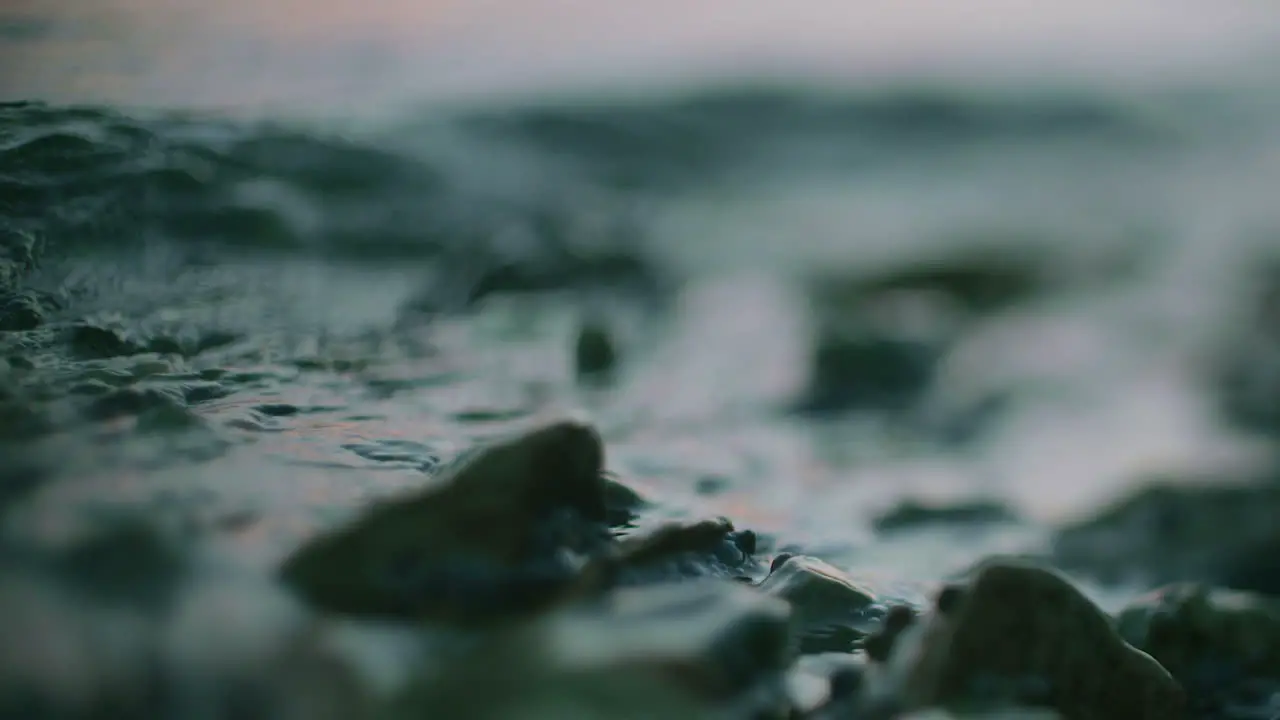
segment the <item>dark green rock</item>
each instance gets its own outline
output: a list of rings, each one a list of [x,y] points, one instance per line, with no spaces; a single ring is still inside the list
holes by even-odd
[[[313,606],[347,614],[467,620],[485,620],[536,609],[554,601],[573,580],[574,568],[566,562],[566,553],[588,554],[608,544],[608,510],[603,479],[604,450],[597,432],[588,425],[568,421],[554,423],[472,450],[446,469],[428,488],[374,505],[352,523],[319,536],[288,557],[281,568],[281,577]]]
[[[78,356],[85,359],[102,359],[140,354],[146,352],[146,348],[127,337],[122,331],[112,328],[89,324],[82,324],[72,328],[68,338],[73,352]]]
[[[45,309],[37,296],[33,293],[16,293],[0,297],[0,331],[24,331],[37,329],[45,320]]]
[[[873,520],[874,529],[882,534],[931,526],[972,526],[1016,521],[1016,515],[1004,504],[995,500],[974,500],[948,504],[930,504],[915,500],[907,500]]]

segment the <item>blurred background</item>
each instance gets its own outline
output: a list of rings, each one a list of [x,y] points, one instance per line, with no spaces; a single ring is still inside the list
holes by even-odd
[[[585,413],[603,429],[614,470],[656,503],[649,520],[717,514],[854,571],[908,581],[934,577],[984,553],[1032,547],[1053,523],[1082,516],[1150,474],[1229,474],[1269,467],[1278,424],[1280,188],[1280,14],[1271,3],[1240,0],[1121,0],[1057,3],[1016,0],[589,2],[584,0],[392,1],[9,0],[0,14],[0,149],[2,432],[74,479],[25,496],[24,523],[51,533],[102,507],[190,513],[224,527],[249,554],[268,560],[371,497],[412,484],[472,443],[561,412]],[[877,535],[874,520],[904,498],[990,503],[1023,520],[962,535]]]

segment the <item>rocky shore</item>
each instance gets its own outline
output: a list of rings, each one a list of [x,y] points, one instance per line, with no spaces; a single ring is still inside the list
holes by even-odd
[[[424,487],[372,503],[362,514],[318,534],[288,555],[272,575],[236,568],[163,527],[135,518],[52,548],[7,541],[0,595],[2,717],[137,718],[797,718],[827,719],[1060,718],[1071,720],[1270,719],[1280,713],[1280,603],[1266,596],[1267,582],[1243,572],[1247,548],[1265,548],[1278,494],[1262,479],[1233,486],[1154,485],[1087,523],[1060,529],[1049,557],[990,558],[938,585],[925,606],[901,603],[814,556],[767,552],[757,534],[722,517],[668,524],[641,532],[631,525],[640,498],[608,470],[605,446],[590,424],[561,419],[479,446],[436,473]],[[1113,579],[1127,571],[1168,582],[1175,566],[1203,571],[1204,581],[1163,585],[1111,617],[1056,567]],[[1210,544],[1178,518],[1255,505],[1257,524]],[[1121,531],[1134,541],[1103,553],[1109,534]]]

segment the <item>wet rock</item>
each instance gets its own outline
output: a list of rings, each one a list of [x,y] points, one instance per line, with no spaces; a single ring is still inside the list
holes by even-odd
[[[1129,643],[1146,651],[1168,669],[1187,689],[1202,716],[1207,711],[1224,712],[1227,706],[1243,707],[1249,703],[1243,699],[1241,690],[1266,686],[1273,693],[1280,693],[1280,601],[1250,594],[1185,583],[1165,587],[1137,600],[1122,611],[1117,620],[1118,631]],[[1256,698],[1254,704],[1266,700],[1270,698]]]
[[[840,717],[835,712],[838,705],[854,701],[862,690],[866,664],[865,657],[839,652],[802,654],[788,672],[792,707],[803,717]]]
[[[855,302],[892,293],[929,293],[944,298],[951,303],[972,313],[991,313],[1025,300],[1044,290],[1050,278],[1045,258],[1031,250],[1017,250],[1012,243],[1005,247],[977,247],[972,243],[966,243],[968,249],[950,257],[929,258],[899,269],[870,277],[860,282],[849,283],[838,289],[845,302]]]
[[[6,332],[34,330],[43,324],[46,313],[46,306],[37,294],[30,292],[22,292],[5,295],[0,295],[0,331]]]
[[[229,331],[213,330],[204,332],[189,332],[165,335],[158,335],[151,338],[146,342],[146,351],[166,355],[179,355],[185,357],[194,357],[208,350],[215,349],[229,345],[240,339],[240,335]]]
[[[11,226],[0,227],[0,292],[8,291],[16,287],[21,279],[37,267],[44,245],[42,238],[31,232]]]
[[[607,288],[632,292],[642,297],[652,296],[662,283],[649,259],[630,251],[605,249],[589,252],[563,247],[544,246],[536,256],[525,258],[520,262],[492,262],[475,277],[467,291],[467,304],[472,305],[489,296],[508,294],[540,292],[568,289]]]
[[[1052,708],[1069,720],[1150,719],[1183,718],[1185,698],[1177,681],[1153,658],[1127,644],[1112,626],[1110,619],[1061,575],[1039,566],[997,562],[982,565],[970,582],[936,601],[934,607],[899,633],[885,662],[874,665],[877,695],[895,698],[903,709],[1010,705]]]
[[[629,527],[638,516],[639,512],[652,504],[635,490],[619,481],[606,472],[605,477],[605,500],[608,516],[608,524],[613,527]]]
[[[396,718],[418,717],[429,708],[433,718],[442,709],[448,717],[503,718],[758,717],[761,711],[786,709],[784,673],[792,656],[787,605],[730,582],[698,581],[620,590],[599,603],[565,609],[495,638],[475,651],[473,659],[455,663],[441,675],[413,687],[397,704]]]
[[[608,512],[603,478],[604,450],[598,434],[588,425],[566,421],[550,424],[470,452],[443,471],[430,487],[405,497],[378,503],[350,524],[316,538],[291,555],[281,567],[281,577],[313,605],[335,612],[368,615],[470,619],[487,618],[541,607],[553,601],[573,578],[579,565],[573,559],[605,547],[610,542],[606,527]]]
[[[964,334],[991,314],[1027,299],[1044,290],[1048,279],[1043,258],[1011,247],[973,249],[974,243],[965,243],[969,249],[957,256],[927,258],[914,264],[863,277],[829,275],[816,277],[811,284],[811,301],[818,330],[812,355],[810,381],[795,409],[812,415],[865,410],[897,412],[916,409],[930,392],[942,360]]]
[[[1209,579],[1215,584],[1231,589],[1255,592],[1280,598],[1280,530],[1275,535],[1258,543],[1244,546],[1234,549],[1229,557],[1225,557]]]
[[[870,590],[859,586],[838,569],[814,557],[782,555],[782,562],[775,561],[769,575],[757,586],[762,592],[787,601],[791,606],[799,632],[801,652],[849,651],[883,615],[884,608]]]
[[[1102,510],[1094,519],[1065,527],[1056,532],[1052,549],[1053,562],[1066,569],[1082,572],[1106,583],[1143,582],[1153,585],[1188,580],[1248,579],[1247,567],[1238,563],[1280,540],[1275,518],[1280,511],[1280,483],[1230,481],[1208,479],[1202,482],[1154,483]]]
[[[930,526],[970,526],[1012,522],[1017,519],[1016,514],[1000,501],[979,499],[952,504],[932,504],[914,500],[907,500],[879,516],[872,523],[876,531],[884,534]]]
[[[100,359],[141,354],[147,351],[145,347],[126,336],[124,332],[113,328],[89,324],[82,324],[74,327],[69,332],[68,341],[74,354],[83,359]]]
[[[1280,263],[1273,257],[1257,264],[1257,271],[1249,281],[1252,285],[1241,317],[1236,318],[1234,332],[1223,341],[1210,369],[1210,380],[1218,389],[1218,407],[1224,418],[1242,429],[1273,436],[1280,433],[1280,311]]]
[[[857,410],[904,410],[921,397],[931,380],[942,352],[928,343],[871,332],[867,334],[829,329],[823,331],[816,341],[811,360],[811,373],[807,388],[794,407],[797,412],[810,415],[822,415]]]
[[[122,416],[139,415],[151,412],[163,412],[168,411],[172,414],[181,415],[185,413],[185,400],[179,390],[161,387],[134,387],[114,388],[100,394],[94,400],[86,409],[86,416],[93,420],[108,420]]]
[[[612,337],[607,327],[595,322],[584,324],[579,330],[574,349],[575,370],[578,377],[583,380],[606,378],[615,369],[617,362],[617,354]]]
[[[115,523],[88,536],[61,550],[52,563],[63,582],[74,588],[77,594],[95,598],[101,602],[126,604],[133,607],[160,608],[169,602],[178,584],[183,580],[188,561],[178,541],[153,524],[134,518]]]
[[[757,542],[754,532],[747,530],[737,531],[732,522],[724,517],[686,524],[670,523],[643,535],[624,538],[602,561],[615,583],[628,585],[682,577],[698,577],[715,576],[729,578],[747,575],[759,569],[759,562],[754,558]]]

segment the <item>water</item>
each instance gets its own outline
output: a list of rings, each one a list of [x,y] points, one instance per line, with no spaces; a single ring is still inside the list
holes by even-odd
[[[245,556],[264,564],[373,497],[411,485],[474,442],[565,412],[584,413],[603,428],[614,470],[659,506],[644,522],[718,514],[882,583],[932,580],[984,554],[1035,548],[1052,523],[1080,515],[1154,471],[1220,470],[1264,458],[1267,445],[1223,421],[1205,363],[1232,338],[1257,258],[1280,249],[1273,189],[1280,180],[1280,88],[1266,72],[1280,16],[1264,5],[1128,2],[1055,6],[987,0],[977,5],[790,3],[637,10],[552,1],[485,5],[216,6],[115,1],[7,9],[0,26],[4,97],[41,102],[0,107],[0,201],[6,232],[41,238],[40,264],[19,282],[44,299],[40,327],[0,334],[6,382],[49,426],[44,440],[70,480],[42,487],[23,522],[52,534],[103,504],[191,514],[219,527]],[[875,412],[816,422],[781,410],[804,389],[816,322],[808,298],[824,277],[869,278],[989,248],[1008,255],[1031,252],[1050,270],[1032,292],[962,331],[921,403],[939,418],[955,418],[995,397],[1004,409],[967,442]],[[902,497],[955,498],[996,495],[1028,518],[1012,527],[878,538],[869,521]],[[623,375],[609,390],[581,386],[572,375],[571,341],[587,313],[608,320],[622,347]],[[67,338],[85,320],[107,328],[120,353]],[[537,289],[518,298],[477,289]]]

